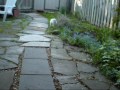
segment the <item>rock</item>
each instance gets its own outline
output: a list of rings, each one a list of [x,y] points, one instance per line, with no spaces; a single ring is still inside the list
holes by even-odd
[[[59,48],[57,49],[63,48],[63,42],[53,41],[51,43],[51,47],[54,48]]]

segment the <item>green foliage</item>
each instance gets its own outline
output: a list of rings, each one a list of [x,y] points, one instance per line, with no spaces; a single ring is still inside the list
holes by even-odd
[[[120,73],[120,49],[119,45],[120,45],[117,41],[113,40],[108,42],[107,42],[102,45],[101,48],[98,49],[96,53],[95,53],[93,57],[94,57],[94,63],[98,64],[100,68],[104,75],[105,75],[115,82],[117,83],[115,84],[120,84],[119,82],[120,78],[119,74],[120,75],[119,71]]]

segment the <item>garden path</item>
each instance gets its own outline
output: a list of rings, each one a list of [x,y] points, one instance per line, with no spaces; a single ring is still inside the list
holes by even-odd
[[[7,90],[10,89],[10,86],[13,85],[13,90],[18,87],[14,87],[15,82],[13,79],[15,75],[20,75],[19,87],[19,90],[119,90],[115,87],[114,86],[112,82],[111,82],[102,75],[100,73],[98,68],[91,64],[92,60],[89,54],[87,54],[83,48],[79,48],[74,46],[71,46],[62,41],[59,37],[45,34],[46,29],[47,31],[48,25],[48,20],[40,15],[35,13],[29,13],[27,15],[33,18],[28,26],[24,30],[17,33],[18,38],[11,36],[8,38],[2,38],[1,44],[0,42],[0,47],[4,47],[5,48],[0,48],[1,59],[0,64],[0,90],[5,89]],[[17,68],[17,70],[11,69],[13,68]],[[12,42],[13,40],[17,42]]]

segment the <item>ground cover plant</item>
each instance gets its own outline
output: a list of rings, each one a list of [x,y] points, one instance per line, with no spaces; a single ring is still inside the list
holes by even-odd
[[[108,78],[115,82],[115,83],[119,88],[120,86],[120,29],[114,30],[107,28],[106,27],[102,28],[92,25],[84,20],[81,19],[80,16],[79,17],[77,12],[76,14],[78,15],[68,15],[59,13],[45,13],[44,16],[48,18],[50,21],[50,17],[55,18],[56,18],[58,22],[56,26],[48,28],[47,33],[52,34],[58,35],[61,39],[70,44],[73,45],[80,47],[82,47],[86,49],[88,53],[90,53],[93,59],[93,63],[97,65],[100,69],[103,74]]]

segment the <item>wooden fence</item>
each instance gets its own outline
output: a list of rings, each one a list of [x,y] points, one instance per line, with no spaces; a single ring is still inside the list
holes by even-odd
[[[102,27],[108,27],[112,28],[113,19],[116,14],[115,10],[118,4],[118,1],[120,0],[75,0],[74,3],[74,12],[79,12],[79,13],[82,18],[83,19],[84,19],[95,25]]]

